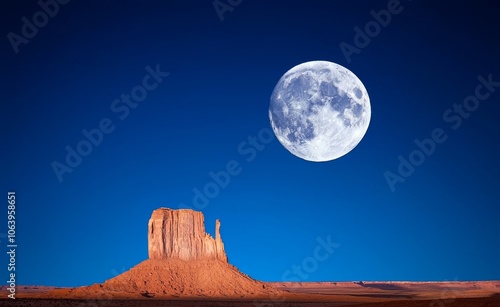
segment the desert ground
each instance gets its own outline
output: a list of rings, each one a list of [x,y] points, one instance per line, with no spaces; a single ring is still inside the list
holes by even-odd
[[[394,306],[413,307],[496,307],[500,306],[500,281],[490,281],[486,282],[355,282],[291,283],[265,283],[267,287],[278,290],[271,295],[239,296],[230,294],[218,297],[205,297],[201,296],[185,297],[176,297],[165,295],[153,295],[145,293],[115,292],[104,293],[100,285],[93,286],[91,291],[85,293],[86,297],[81,297],[82,293],[70,288],[37,287],[33,286],[18,288],[17,300],[6,299],[6,288],[1,289],[5,294],[0,301],[0,306],[29,306],[52,307],[75,306],[81,307],[88,306],[96,307],[159,306],[251,306],[255,307],[276,306],[284,307],[293,306],[315,307],[320,306],[349,306],[390,307]]]

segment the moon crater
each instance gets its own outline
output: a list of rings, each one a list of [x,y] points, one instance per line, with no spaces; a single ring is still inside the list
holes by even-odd
[[[277,83],[271,96],[269,115],[273,131],[282,145],[293,154],[305,160],[317,162],[334,160],[346,154],[356,147],[367,131],[371,116],[371,108],[368,94],[362,82],[350,71],[344,67],[334,63],[325,61],[313,61],[298,65],[286,72]]]

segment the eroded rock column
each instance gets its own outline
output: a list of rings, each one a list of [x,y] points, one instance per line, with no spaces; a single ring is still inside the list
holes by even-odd
[[[224,250],[224,246],[220,236],[220,221],[216,220],[216,237],[215,239],[205,232],[204,219],[202,212],[186,209],[173,210],[168,208],[162,208],[154,210],[148,224],[148,254],[150,259],[156,259],[179,258],[183,260],[212,259],[218,259],[227,262],[227,257]]]

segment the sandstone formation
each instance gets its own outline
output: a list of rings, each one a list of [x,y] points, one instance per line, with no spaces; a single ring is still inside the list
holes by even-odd
[[[266,297],[282,295],[283,291],[277,290],[242,273],[235,267],[228,263],[220,233],[220,221],[216,219],[215,232],[215,239],[205,232],[204,219],[202,212],[186,209],[175,210],[166,208],[161,208],[153,211],[148,224],[148,250],[149,258],[125,272],[99,285],[74,289],[71,294],[74,297],[88,297],[98,292],[103,292],[110,296],[165,297],[217,297],[221,298],[236,297]]]
[[[186,209],[174,210],[166,208],[161,208],[153,211],[148,224],[148,247],[149,259],[145,260],[127,271],[100,284],[72,289],[66,294],[70,297],[77,298],[97,297],[103,295],[107,298],[211,298],[259,298],[282,297],[288,293],[253,279],[242,273],[228,262],[220,234],[220,222],[216,220],[215,239],[205,232],[204,218],[201,212]]]
[[[154,210],[148,224],[148,251],[149,259],[164,259],[177,258],[185,261],[207,259],[216,259],[227,263],[227,257],[224,250],[224,246],[220,234],[220,221],[216,219],[215,239],[205,232],[204,217],[202,213],[188,209],[173,210],[166,208],[162,208]]]
[[[283,297],[283,292],[261,282],[257,281],[242,273],[235,267],[225,262],[218,260],[194,260],[186,261],[176,258],[170,259],[149,259],[144,261],[118,276],[105,282],[102,289],[111,295],[129,293],[138,296],[157,297],[183,297],[187,298],[198,297],[210,298],[273,297]]]

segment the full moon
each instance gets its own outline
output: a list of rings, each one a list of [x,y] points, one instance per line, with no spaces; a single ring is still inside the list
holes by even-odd
[[[275,87],[271,96],[269,111],[269,115],[273,131],[281,144],[294,155],[305,160],[317,162],[330,161],[343,156],[355,148],[364,136],[369,126],[371,115],[370,99],[364,86],[354,73],[342,66],[328,61],[311,61],[295,66],[284,74]]]

